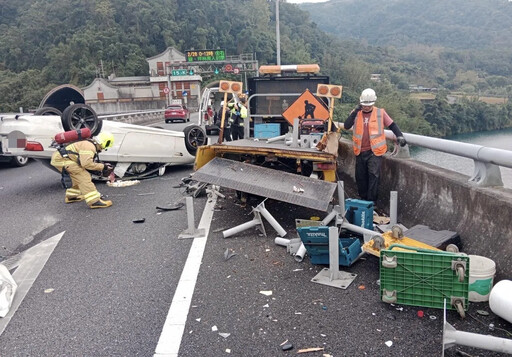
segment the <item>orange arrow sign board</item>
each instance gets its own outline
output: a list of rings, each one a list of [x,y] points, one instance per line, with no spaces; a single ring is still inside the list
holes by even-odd
[[[307,88],[298,99],[283,112],[283,117],[292,125],[295,118],[303,119],[310,118],[326,120],[330,119],[329,118],[329,112],[327,108],[324,103],[318,100]]]

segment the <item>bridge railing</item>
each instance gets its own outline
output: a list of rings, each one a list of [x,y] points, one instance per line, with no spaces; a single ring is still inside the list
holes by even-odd
[[[403,133],[408,145],[403,148],[396,144],[395,156],[406,158],[410,157],[408,146],[412,145],[459,156],[474,160],[474,169],[473,174],[470,178],[469,181],[479,186],[487,187],[488,186],[504,186],[501,175],[500,166],[512,168],[512,151],[494,148],[473,144],[407,133]],[[390,130],[385,130],[386,138],[396,141],[395,135]]]
[[[109,120],[123,122],[133,124],[146,124],[163,120],[165,109],[159,109],[155,110],[150,110],[129,112],[116,114],[110,114],[98,115],[98,117],[104,120]]]

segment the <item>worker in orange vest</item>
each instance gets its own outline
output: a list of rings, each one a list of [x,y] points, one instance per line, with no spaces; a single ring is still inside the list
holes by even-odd
[[[360,97],[360,104],[350,114],[344,124],[344,129],[349,129],[353,127],[353,148],[356,158],[355,177],[359,196],[364,200],[372,201],[376,203],[378,195],[378,188],[382,161],[382,157],[387,151],[386,139],[384,129],[386,127],[393,131],[400,146],[404,147],[407,143],[400,129],[383,108],[378,108],[374,106],[377,97],[375,91],[370,88],[366,88],[362,93]]]

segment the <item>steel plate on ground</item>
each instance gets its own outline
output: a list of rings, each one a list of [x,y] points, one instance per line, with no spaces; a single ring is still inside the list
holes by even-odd
[[[336,184],[334,183],[299,175],[293,174],[236,161],[219,158],[215,158],[195,172],[193,176],[194,180],[212,184],[293,204],[323,211],[327,211],[330,202],[336,188]],[[294,187],[302,191],[304,192],[295,192]]]

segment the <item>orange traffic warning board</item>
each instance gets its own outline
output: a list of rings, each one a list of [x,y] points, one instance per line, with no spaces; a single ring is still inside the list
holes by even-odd
[[[282,115],[292,125],[295,118],[304,119],[310,118],[313,119],[329,120],[329,111],[323,102],[318,99],[307,89],[306,89],[297,100],[284,111]]]

